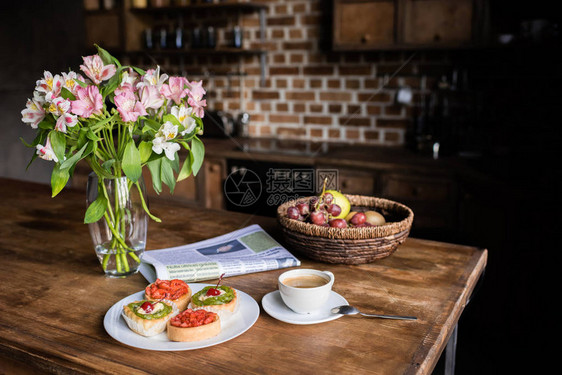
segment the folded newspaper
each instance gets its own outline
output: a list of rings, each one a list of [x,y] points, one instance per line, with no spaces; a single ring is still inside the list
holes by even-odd
[[[176,247],[157,250],[146,251],[143,255],[140,272],[150,283],[157,279],[179,279],[189,282],[215,279],[225,272],[225,277],[297,266],[300,266],[301,262],[269,235],[258,225],[252,225],[245,228],[217,237],[191,244]]]

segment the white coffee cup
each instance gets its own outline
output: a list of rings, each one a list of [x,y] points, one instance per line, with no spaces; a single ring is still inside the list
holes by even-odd
[[[308,314],[319,310],[325,306],[327,301],[330,296],[333,284],[335,279],[334,274],[328,271],[322,271],[311,269],[296,269],[282,273],[278,279],[278,286],[282,300],[293,311],[300,314]]]

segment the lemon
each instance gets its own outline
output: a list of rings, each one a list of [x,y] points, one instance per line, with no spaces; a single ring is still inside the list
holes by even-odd
[[[347,218],[345,217],[349,214],[351,207],[351,205],[348,199],[341,193],[337,191],[333,190],[326,190],[325,193],[329,193],[333,196],[333,200],[332,203],[337,205],[341,208],[341,212],[338,216],[334,216],[333,219],[340,218]]]

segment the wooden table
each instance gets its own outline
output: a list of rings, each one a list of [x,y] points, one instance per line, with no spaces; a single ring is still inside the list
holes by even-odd
[[[85,206],[85,192],[68,190],[51,199],[49,186],[4,179],[0,179],[0,356],[0,372],[13,373],[26,370],[60,373],[165,374],[180,373],[201,374],[336,373],[389,374],[431,373],[439,358],[486,264],[487,250],[409,238],[391,257],[366,265],[333,265],[315,262],[300,256],[302,266],[332,271],[337,278],[333,289],[364,311],[418,316],[418,321],[370,319],[351,316],[316,325],[292,325],[275,320],[262,310],[256,324],[241,336],[219,345],[194,351],[160,352],[137,349],[117,342],[106,333],[102,324],[105,313],[117,301],[144,288],[148,282],[139,274],[123,279],[105,278],[93,250],[87,226],[82,223]],[[236,213],[161,205],[152,205],[152,211],[164,221],[160,224],[150,222],[147,249],[175,246],[210,238],[256,222],[280,241],[276,220]],[[276,280],[282,270],[226,278],[225,283],[246,292],[259,302],[265,294],[276,289]]]

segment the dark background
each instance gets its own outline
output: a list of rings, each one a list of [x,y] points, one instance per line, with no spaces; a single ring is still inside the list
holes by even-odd
[[[489,248],[489,261],[483,284],[475,294],[460,320],[457,359],[457,374],[540,373],[547,368],[547,363],[555,361],[558,321],[557,310],[560,258],[560,156],[562,91],[560,37],[503,47],[486,47],[448,52],[453,66],[470,71],[470,100],[459,102],[466,116],[471,118],[472,134],[485,155],[470,166],[506,181],[507,190],[500,192],[501,202],[497,201],[498,192],[490,192],[490,205],[496,208],[499,221],[483,224],[475,235],[467,235],[456,238],[456,242]],[[78,67],[85,52],[83,21],[81,1],[66,0],[20,1],[2,4],[0,24],[0,110],[1,114],[0,175],[49,183],[50,170],[36,163],[23,175],[31,153],[17,141],[20,136],[28,140],[33,138],[33,132],[21,123],[20,113],[44,69],[56,72]],[[555,2],[535,1],[518,4],[506,0],[490,2],[491,35],[519,32],[522,20],[544,18],[560,24]],[[441,240],[439,234],[434,234],[433,239]]]

